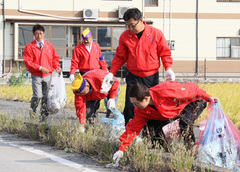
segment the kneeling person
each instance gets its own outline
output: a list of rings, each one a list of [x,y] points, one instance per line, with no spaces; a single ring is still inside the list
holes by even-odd
[[[82,76],[79,73],[74,80],[72,85],[72,89],[75,95],[75,104],[76,114],[79,119],[80,124],[85,124],[87,119],[91,123],[94,121],[90,120],[94,117],[96,112],[99,108],[100,104],[100,100],[105,98],[105,97],[109,96],[109,99],[107,103],[109,109],[110,108],[115,108],[115,100],[114,100],[118,92],[119,80],[110,73],[101,69],[94,69],[96,70],[91,70],[87,72]]]
[[[216,102],[217,99],[212,97],[206,93],[206,91],[201,89],[194,83],[179,83],[175,81],[166,81],[148,89],[144,84],[137,83],[130,88],[129,93],[130,99],[135,107],[134,112],[134,118],[128,123],[126,127],[126,131],[120,136],[120,146],[118,151],[113,155],[113,160],[118,161],[122,157],[128,146],[132,143],[135,136],[139,134],[142,129],[149,119],[157,120],[153,126],[153,130],[155,135],[162,139],[162,143],[165,142],[162,127],[172,121],[180,118],[179,125],[182,134],[184,138],[185,144],[190,144],[190,142],[195,142],[193,130],[193,126],[194,122],[202,112],[206,106],[206,102],[212,101]]]

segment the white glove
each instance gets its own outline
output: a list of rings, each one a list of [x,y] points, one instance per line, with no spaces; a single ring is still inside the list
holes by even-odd
[[[115,104],[115,99],[111,98],[107,101],[107,105],[108,109],[111,109],[109,108],[114,109],[116,105]]]
[[[112,83],[111,82],[113,78],[113,74],[112,73],[108,73],[110,74],[107,74],[104,78],[101,88],[100,92],[103,93],[108,93],[108,92],[111,88],[112,87]]]
[[[166,72],[166,81],[172,80],[173,82],[175,79],[175,74],[170,67]]]
[[[75,78],[74,74],[70,74],[69,78],[71,82],[73,82]]]
[[[113,160],[114,160],[116,165],[117,165],[119,161],[123,156],[123,151],[119,150],[113,155]]]

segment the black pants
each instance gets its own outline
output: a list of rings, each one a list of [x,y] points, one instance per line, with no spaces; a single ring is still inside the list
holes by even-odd
[[[100,105],[100,100],[95,100],[91,101],[86,101],[86,121],[90,122],[89,123],[89,124],[93,124],[94,122],[94,120],[96,116],[96,111],[99,109]]]
[[[100,105],[100,100],[96,100],[88,101],[86,99],[86,121],[90,122],[89,123],[89,124],[93,124],[94,122],[95,117],[96,119],[96,111],[99,109]],[[80,71],[80,74],[83,75],[87,72],[84,72]]]
[[[126,80],[127,86],[126,90],[125,105],[124,112],[123,112],[125,119],[125,123],[127,126],[128,121],[134,117],[134,106],[131,102],[128,93],[129,89],[137,82],[143,84],[149,88],[150,88],[158,84],[159,82],[159,74],[158,72],[150,76],[146,77],[140,77],[135,75],[130,72],[127,75]]]
[[[206,107],[207,103],[205,101],[201,100],[197,100],[197,101],[191,103],[187,105],[181,113],[179,117],[176,118],[169,121],[162,121],[152,120],[151,123],[151,127],[148,127],[152,142],[156,142],[157,141],[160,145],[164,145],[164,143],[167,143],[162,128],[164,126],[172,121],[177,119],[180,118],[179,124],[180,130],[184,139],[185,144],[186,144],[190,145],[193,141],[195,144],[195,137],[193,131],[193,125],[195,120],[196,120]]]

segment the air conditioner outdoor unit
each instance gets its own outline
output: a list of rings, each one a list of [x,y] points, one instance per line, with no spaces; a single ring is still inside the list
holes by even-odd
[[[126,11],[130,8],[132,7],[123,7],[119,6],[118,9],[118,15],[119,19],[123,19],[123,16]]]
[[[90,21],[88,20],[92,21],[96,21],[98,17],[98,9],[83,9],[83,15],[84,21]]]

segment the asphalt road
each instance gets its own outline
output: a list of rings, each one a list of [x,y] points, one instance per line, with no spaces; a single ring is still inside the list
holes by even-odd
[[[28,116],[29,114],[30,103],[22,102],[17,100],[13,101],[9,100],[0,100],[0,113],[2,113],[13,116]],[[51,119],[56,119],[66,117],[73,120],[77,120],[77,118],[75,114],[75,111],[66,109],[64,109],[60,111],[56,114],[48,116],[48,121],[53,120]],[[37,109],[37,115],[39,115],[40,103]]]
[[[92,159],[86,156],[82,155],[78,153],[71,153],[73,154],[66,153],[62,150],[58,150],[54,147],[42,144],[36,141],[31,141],[27,139],[20,138],[15,135],[3,132],[0,132],[0,172],[11,172],[15,171],[22,172],[33,172],[31,171],[38,172],[74,172],[78,171],[85,172],[108,172],[119,171],[116,169],[112,169],[106,168],[102,165],[97,163]]]

